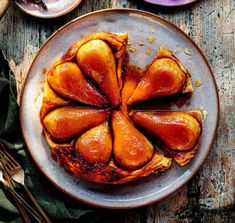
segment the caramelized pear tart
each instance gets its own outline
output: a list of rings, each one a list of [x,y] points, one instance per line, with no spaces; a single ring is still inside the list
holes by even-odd
[[[134,109],[134,104],[143,103],[150,99],[158,100],[159,97],[170,97],[176,94],[183,94],[193,92],[190,74],[173,54],[165,48],[161,48],[153,61],[148,67],[146,71],[137,72],[128,66],[127,44],[128,40],[128,33],[117,33],[101,32],[84,37],[71,46],[65,55],[60,58],[51,68],[48,73],[45,81],[43,102],[40,111],[40,119],[46,139],[52,151],[56,155],[63,166],[74,174],[86,180],[98,183],[109,184],[119,184],[135,180],[153,173],[164,171],[170,168],[173,160],[182,166],[188,163],[196,153],[202,132],[202,115],[199,110],[187,111],[143,111]]]

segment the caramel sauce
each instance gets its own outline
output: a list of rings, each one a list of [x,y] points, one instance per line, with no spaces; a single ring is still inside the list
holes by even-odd
[[[53,153],[51,153],[51,158],[55,161],[57,161],[57,156]]]
[[[181,108],[185,106],[188,107],[192,104],[188,101],[176,101],[175,104],[178,108]]]

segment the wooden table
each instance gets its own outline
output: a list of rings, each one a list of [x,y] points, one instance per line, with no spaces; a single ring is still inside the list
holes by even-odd
[[[0,47],[5,53],[7,57],[11,62],[12,69],[14,70],[17,78],[18,90],[20,92],[27,70],[35,54],[38,52],[39,48],[54,31],[72,19],[92,11],[106,8],[123,7],[137,8],[155,13],[174,23],[187,33],[198,45],[202,50],[208,59],[214,72],[218,86],[220,99],[221,115],[216,139],[205,162],[196,176],[186,185],[166,199],[153,205],[138,210],[134,210],[118,212],[108,212],[107,222],[149,223],[158,222],[235,222],[234,201],[234,187],[235,181],[234,177],[235,155],[235,67],[235,48],[234,44],[235,38],[235,1],[231,0],[200,0],[196,3],[190,6],[177,8],[166,8],[155,6],[138,1],[116,0],[83,0],[80,6],[65,16],[56,19],[48,20],[44,20],[33,18],[24,14],[12,4],[0,23]]]

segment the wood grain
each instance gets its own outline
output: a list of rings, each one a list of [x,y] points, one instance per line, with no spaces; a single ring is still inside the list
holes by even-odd
[[[53,32],[70,20],[89,12],[105,8],[136,8],[155,13],[174,23],[187,33],[198,45],[202,50],[209,61],[215,75],[218,87],[220,99],[221,113],[217,136],[208,157],[197,175],[186,185],[166,199],[156,204],[141,209],[118,212],[105,211],[105,216],[103,222],[133,223],[178,222],[235,222],[234,190],[235,186],[234,172],[235,166],[235,72],[235,47],[234,43],[235,39],[235,0],[200,0],[194,4],[189,6],[176,8],[165,8],[148,4],[141,1],[128,0],[95,0],[91,1],[85,0],[74,10],[65,16],[56,19],[48,20],[43,20],[30,17],[24,14],[12,4],[0,23],[0,47],[5,53],[15,71],[19,93],[27,70],[34,56],[40,47]]]

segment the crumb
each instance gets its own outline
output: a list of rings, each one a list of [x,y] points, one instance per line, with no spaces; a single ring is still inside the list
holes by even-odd
[[[43,84],[45,83],[45,80],[43,80],[38,83]]]
[[[140,35],[140,33],[137,33],[137,37],[141,36]]]
[[[156,30],[152,27],[149,31],[149,33],[153,34],[153,32],[154,34]]]
[[[136,49],[136,47],[134,46],[130,46],[129,49],[130,52],[134,53]]]
[[[199,110],[202,111],[204,110],[204,107],[203,106],[199,106]]]
[[[151,55],[152,51],[148,49],[147,51],[146,49],[146,54],[149,55]]]
[[[195,85],[196,87],[200,87],[202,83],[202,81],[200,80],[196,80]]]
[[[146,44],[142,41],[139,41],[138,44],[140,46],[144,46]]]
[[[189,49],[188,48],[184,48],[186,49],[184,50],[186,55],[187,55],[191,57],[191,53]]]
[[[156,37],[149,37],[147,38],[149,43],[152,43],[156,41]]]
[[[127,43],[128,45],[132,44],[131,38],[130,40],[129,38]]]
[[[46,74],[47,72],[47,68],[43,67],[42,70],[42,74]]]
[[[178,52],[178,53],[182,51],[182,50],[179,46],[176,51]]]
[[[207,110],[204,110],[202,111],[203,115],[203,120],[205,120],[207,118],[208,114],[209,114]]]

